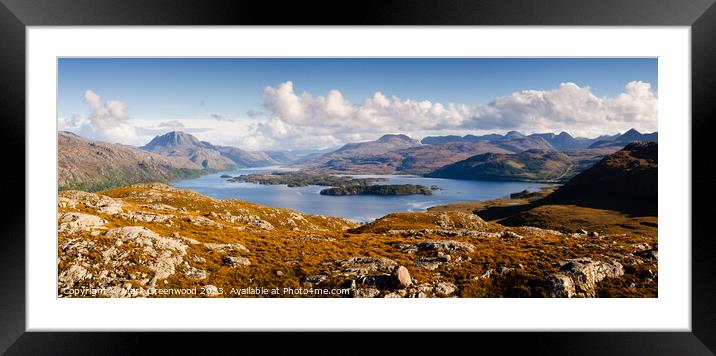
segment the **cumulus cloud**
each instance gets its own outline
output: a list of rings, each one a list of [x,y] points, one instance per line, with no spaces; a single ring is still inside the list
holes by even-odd
[[[262,141],[272,146],[279,142],[299,147],[307,145],[329,146],[362,139],[373,139],[385,133],[405,133],[417,137],[427,134],[497,132],[519,130],[525,133],[566,131],[575,135],[591,137],[623,131],[633,127],[645,131],[655,131],[657,127],[657,98],[649,83],[635,81],[627,83],[622,93],[614,97],[599,97],[593,94],[590,87],[581,87],[573,83],[562,83],[556,88],[548,90],[527,90],[516,92],[508,96],[498,97],[484,105],[457,103],[441,103],[424,100],[405,99],[376,92],[357,105],[348,101],[339,90],[331,90],[324,96],[314,96],[306,92],[296,93],[293,82],[288,81],[275,86],[268,86],[262,92],[263,105],[269,113],[269,118],[254,126],[254,141]]]
[[[656,131],[658,99],[650,84],[638,81],[629,82],[617,96],[601,97],[594,94],[590,88],[567,82],[546,90],[524,90],[496,98],[486,104],[444,103],[392,96],[377,91],[358,102],[351,102],[337,88],[321,95],[297,91],[291,80],[274,86],[267,86],[260,92],[262,107],[260,111],[250,110],[244,118],[232,120],[216,113],[196,118],[132,119],[130,124],[127,105],[123,102],[115,100],[104,101],[89,89],[84,96],[89,108],[87,115],[77,114],[60,120],[60,129],[72,131],[86,137],[112,142],[144,144],[155,135],[177,130],[198,134],[199,138],[217,144],[232,145],[251,150],[282,149],[296,149],[337,147],[346,143],[372,140],[389,133],[403,133],[418,139],[428,135],[502,133],[512,130],[518,130],[524,133],[567,131],[573,135],[587,137],[623,132],[631,128],[646,132]]]
[[[126,103],[118,100],[113,100],[103,101],[99,95],[90,90],[86,90],[84,94],[84,100],[87,104],[89,108],[87,115],[76,114],[67,119],[61,120],[59,124],[61,130],[67,130],[75,132],[82,136],[99,140],[110,142],[135,142],[138,138],[134,127],[129,123],[128,108]]]

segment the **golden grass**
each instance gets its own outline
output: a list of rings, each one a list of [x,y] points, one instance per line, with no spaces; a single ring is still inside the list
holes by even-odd
[[[429,213],[393,213],[368,225],[358,226],[339,218],[304,215],[285,209],[272,208],[236,200],[217,200],[188,191],[171,190],[158,192],[149,185],[138,185],[111,190],[103,193],[126,202],[125,211],[147,211],[159,214],[173,214],[172,225],[129,221],[120,216],[99,213],[96,209],[80,205],[75,208],[61,208],[60,212],[77,211],[100,216],[108,221],[107,227],[143,226],[163,236],[175,234],[202,242],[223,243],[240,243],[249,249],[251,253],[235,252],[230,254],[249,258],[251,266],[228,267],[222,263],[223,253],[208,250],[200,244],[190,246],[186,258],[192,266],[210,272],[207,280],[195,281],[178,272],[160,283],[163,288],[198,288],[210,284],[224,289],[254,287],[276,288],[308,286],[303,282],[306,276],[318,274],[332,275],[333,262],[356,256],[387,257],[408,268],[412,277],[421,282],[429,282],[437,278],[455,283],[460,297],[543,297],[539,282],[545,275],[557,271],[556,261],[581,257],[601,258],[637,251],[633,244],[644,243],[653,244],[657,242],[656,218],[633,218],[619,213],[571,207],[551,206],[541,207],[525,219],[526,225],[539,226],[559,230],[582,228],[608,236],[599,238],[575,238],[549,234],[531,235],[528,230],[510,229],[526,237],[520,240],[498,238],[452,237],[448,239],[471,243],[476,247],[474,252],[453,253],[453,257],[462,257],[465,261],[443,265],[433,272],[415,265],[416,258],[435,257],[435,252],[404,253],[399,245],[415,244],[428,239],[447,239],[438,235],[419,238],[388,231],[395,230],[446,229],[439,223],[440,213],[445,213],[455,225],[447,229],[459,229],[474,221],[464,217],[477,209],[505,203],[509,200],[459,204],[431,209]],[[650,262],[634,270],[628,270],[627,275],[617,281],[607,281],[599,293],[605,297],[656,297],[656,283],[643,283],[632,289],[629,284],[642,281],[640,274],[644,268],[657,272],[656,262]],[[275,230],[256,229],[245,223],[224,221],[220,216],[227,212],[233,215],[247,214],[257,216],[273,225]],[[499,266],[517,268],[516,272],[509,277],[494,276],[490,279],[475,279],[488,270]],[[188,216],[211,218],[222,225],[198,226],[187,220]],[[186,211],[165,211],[144,207],[148,204],[165,204],[178,208],[185,207]],[[496,222],[486,222],[480,231],[495,232],[504,230],[504,226]],[[346,278],[328,278],[320,287],[335,287],[344,282]],[[110,240],[104,237],[85,234],[81,237],[97,241]],[[149,273],[139,267],[124,273]],[[69,236],[60,233],[59,243]],[[203,258],[205,262],[193,262],[195,257]],[[88,256],[92,260],[100,260],[102,256]],[[294,220],[296,226],[286,223],[290,219]],[[234,298],[240,295],[223,295]],[[60,271],[68,266],[60,265]],[[297,219],[298,214],[306,220]],[[138,259],[144,256],[131,256]]]

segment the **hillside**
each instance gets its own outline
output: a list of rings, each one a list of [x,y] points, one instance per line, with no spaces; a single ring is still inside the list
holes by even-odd
[[[166,182],[173,179],[198,176],[205,173],[201,166],[180,157],[167,157],[157,154],[146,152],[132,147],[89,140],[68,132],[58,132],[58,189],[80,189],[90,191],[95,191],[118,186],[151,181]]]
[[[315,168],[331,172],[374,174],[391,174],[395,173],[422,174],[428,173],[435,169],[477,154],[488,152],[509,153],[509,150],[487,142],[449,142],[432,145],[422,145],[404,135],[387,135],[376,141],[353,144],[348,144],[340,149],[299,164],[303,168]]]
[[[639,214],[656,215],[658,206],[657,192],[658,188],[658,144],[654,142],[634,142],[629,144],[623,149],[606,157],[596,164],[573,178],[562,187],[544,199],[541,204],[571,204],[588,207],[602,208]]]
[[[365,225],[357,225],[341,218],[306,214],[234,200],[219,200],[160,184],[141,184],[111,190],[98,194],[75,191],[60,192],[58,198],[58,297],[82,297],[68,292],[71,288],[92,293],[91,297],[486,297],[657,297],[656,228],[644,227],[646,234],[593,234],[589,221],[583,221],[579,228],[589,229],[589,234],[524,226],[507,227],[495,222],[488,222],[473,214],[456,211],[390,214]]]
[[[379,156],[388,152],[413,147],[419,145],[418,141],[412,139],[405,135],[385,135],[374,141],[347,144],[336,150],[315,156],[300,163],[301,167],[315,167],[329,170],[346,171],[352,170],[351,165],[367,166],[371,171],[385,172],[388,161],[389,163],[393,159],[389,157],[387,158]]]
[[[260,167],[274,165],[281,163],[268,154],[260,151],[246,151],[236,147],[212,145],[211,147],[223,156],[228,158],[240,167]]]
[[[564,182],[599,160],[603,156],[601,151],[578,150],[562,152],[543,150],[529,150],[514,154],[506,154],[488,153],[475,156],[438,169],[426,175],[427,177],[463,179],[511,181],[558,182]]]

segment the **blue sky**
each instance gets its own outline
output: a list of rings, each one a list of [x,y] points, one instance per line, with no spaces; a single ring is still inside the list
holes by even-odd
[[[175,59],[171,58],[143,59],[139,58],[97,59],[64,58],[59,60],[59,115],[66,116],[87,110],[82,97],[85,90],[92,90],[107,99],[115,99],[127,102],[132,116],[143,117],[193,116],[214,113],[230,116],[244,116],[248,110],[262,110],[260,92],[264,87],[292,80],[297,92],[307,91],[319,95],[338,88],[348,100],[358,103],[376,90],[390,96],[442,102],[454,102],[484,104],[498,96],[508,95],[515,91],[530,89],[540,90],[554,88],[562,82],[573,82],[581,86],[590,86],[596,96],[613,96],[621,92],[627,82],[638,80],[651,83],[655,91],[657,84],[657,59],[388,59],[247,59],[237,58],[215,59]]]
[[[293,92],[299,97],[304,91],[315,97],[326,96],[330,90],[338,90],[344,100],[358,106],[377,91],[389,98],[396,97],[418,101],[426,100],[446,106],[451,103],[476,106],[489,105],[495,98],[526,90],[548,91],[559,87],[561,83],[571,82],[582,88],[589,88],[590,93],[598,98],[617,97],[629,82],[649,82],[651,92],[657,93],[657,60],[653,58],[566,58],[562,59],[488,58],[352,58],[253,59],[243,58],[153,58],[61,58],[58,64],[59,84],[58,120],[67,119],[74,115],[93,116],[84,94],[89,90],[101,97],[101,101],[116,100],[126,104],[128,123],[137,122],[147,125],[174,120],[186,126],[186,121],[205,119],[214,114],[237,121],[246,120],[258,125],[247,113],[258,112],[281,119],[288,124],[296,124],[301,120],[282,117],[278,111],[283,104],[267,105],[265,87],[276,88],[283,83],[292,82]],[[481,130],[506,129],[494,124],[477,126]],[[210,131],[207,127],[194,127],[195,132]],[[324,114],[311,111],[311,115],[318,117]],[[223,136],[223,141],[232,139]]]

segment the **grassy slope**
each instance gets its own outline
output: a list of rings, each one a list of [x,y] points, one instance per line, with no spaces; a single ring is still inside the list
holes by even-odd
[[[228,243],[242,243],[252,252],[248,257],[252,264],[246,268],[228,268],[221,263],[221,256],[196,245],[190,247],[189,254],[204,258],[206,262],[196,265],[210,273],[209,279],[201,282],[189,279],[177,274],[168,278],[164,287],[200,287],[207,284],[228,288],[239,286],[286,287],[305,287],[302,281],[305,276],[330,272],[332,261],[358,256],[388,257],[408,267],[412,276],[420,281],[431,281],[439,272],[442,279],[457,284],[459,297],[541,296],[543,292],[538,282],[544,276],[557,270],[555,262],[563,259],[590,256],[596,258],[603,256],[634,252],[633,243],[656,243],[656,227],[643,226],[646,233],[587,240],[548,234],[534,235],[528,230],[517,227],[509,229],[525,236],[522,240],[495,238],[453,237],[449,239],[470,243],[476,247],[475,251],[464,255],[469,261],[447,266],[431,271],[415,266],[415,259],[429,255],[422,252],[413,255],[400,250],[401,244],[414,244],[424,239],[448,239],[438,235],[428,235],[420,238],[387,232],[397,229],[447,229],[440,221],[446,217],[453,223],[448,229],[459,229],[470,225],[472,214],[446,209],[440,212],[391,214],[368,225],[358,226],[341,219],[304,215],[306,222],[293,226],[287,223],[288,219],[298,220],[291,210],[266,207],[237,200],[217,200],[189,191],[178,190],[160,185],[141,185],[114,189],[104,193],[127,204],[124,211],[139,210],[161,213],[166,212],[147,207],[146,204],[165,204],[176,207],[184,207],[187,211],[178,213],[173,225],[127,221],[120,216],[103,214],[90,207],[61,208],[59,212],[78,211],[96,215],[108,220],[109,227],[130,226],[144,226],[166,237],[174,233],[203,242]],[[210,217],[227,211],[233,214],[249,214],[258,216],[276,227],[274,231],[238,231],[246,224],[221,221],[224,227],[194,225],[181,216]],[[602,296],[656,296],[656,284],[645,285],[635,289],[626,288],[624,284],[640,272],[630,270],[624,281],[607,282],[600,292]],[[515,267],[524,266],[511,278],[496,277],[489,280],[475,280],[474,278],[497,266]],[[501,223],[489,222],[478,228],[485,232],[498,232],[506,229]],[[329,278],[322,286],[328,287],[341,285],[341,278]],[[586,220],[580,227],[588,229],[600,229]],[[103,241],[103,237],[94,237],[87,235],[83,238]],[[68,237],[60,233],[59,242]]]

